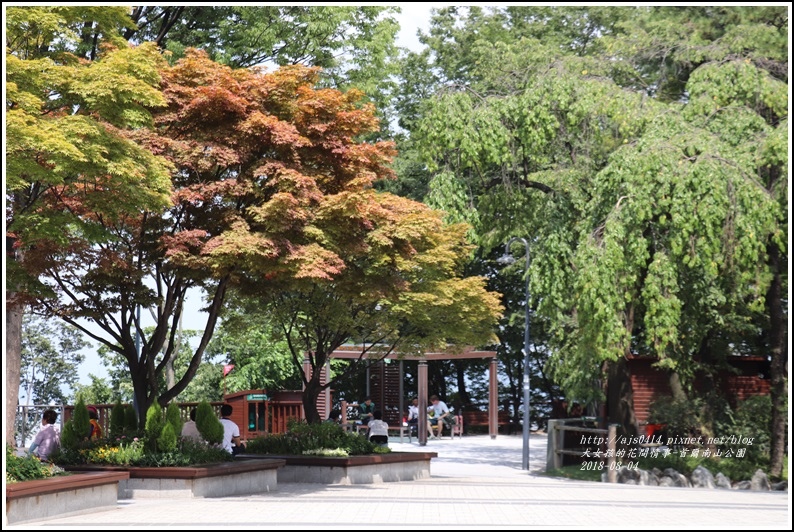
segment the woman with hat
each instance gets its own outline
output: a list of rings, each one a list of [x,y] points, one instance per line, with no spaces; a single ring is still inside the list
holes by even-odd
[[[88,406],[87,408],[89,415],[89,422],[91,427],[90,431],[88,435],[89,440],[94,440],[102,438],[102,430],[99,424],[98,419],[98,412],[95,406]]]

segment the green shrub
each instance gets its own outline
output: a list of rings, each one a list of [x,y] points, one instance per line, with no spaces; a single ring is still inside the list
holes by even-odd
[[[76,449],[81,441],[81,437],[79,439],[75,431],[73,420],[70,420],[65,424],[60,436],[61,447],[65,449]]]
[[[145,429],[145,434],[147,442],[147,447],[150,451],[155,452],[157,451],[157,441],[163,429],[164,424],[162,408],[156,400],[148,409],[146,414]]]
[[[87,408],[81,396],[77,401],[74,407],[71,420],[73,427],[74,433],[78,440],[81,441],[89,437],[91,429],[90,420]]]
[[[747,453],[744,459],[755,464],[768,463],[770,455],[771,436],[770,432],[772,412],[772,404],[770,396],[754,396],[742,401],[737,407],[732,419],[733,423],[725,427],[725,431],[720,436],[753,437],[753,444],[746,446]],[[731,445],[723,445],[726,450]]]
[[[703,401],[697,397],[686,400],[677,400],[666,396],[653,401],[650,406],[648,423],[667,425],[663,430],[665,437],[678,438],[687,438],[701,436],[704,432],[703,428],[706,423],[703,417]]]
[[[342,450],[350,456],[372,454],[379,446],[368,441],[365,436],[351,432],[347,432],[341,427],[333,423],[326,423],[310,424],[298,421],[290,421],[287,433],[255,438],[247,443],[246,451],[255,454],[297,455],[309,452],[315,453],[319,450]]]
[[[175,451],[177,447],[177,438],[174,427],[170,421],[166,421],[165,425],[164,425],[160,435],[157,440],[157,448],[159,452],[167,453]]]
[[[110,436],[114,438],[121,436],[125,431],[125,407],[119,399],[111,409],[110,422]]]
[[[211,444],[220,444],[223,440],[223,426],[211,406],[207,401],[203,401],[197,406],[196,419],[196,427],[204,440]]]
[[[53,462],[62,465],[82,465],[86,464],[147,467],[162,466],[180,467],[216,463],[233,460],[233,456],[224,450],[209,446],[205,443],[192,440],[186,441],[172,451],[154,453],[146,450],[143,440],[136,438],[131,440],[111,444],[105,441],[95,447],[76,450],[70,450],[62,449],[51,456]]]
[[[127,404],[124,410],[124,433],[129,436],[138,432],[139,428],[137,415],[134,406],[131,404]]]
[[[181,433],[184,422],[183,422],[178,404],[174,402],[170,402],[168,406],[165,413],[165,418],[166,422],[170,422],[174,431],[176,435],[180,435]]]
[[[49,478],[53,476],[66,474],[63,469],[50,463],[43,462],[34,456],[29,455],[23,456],[17,456],[12,446],[6,444],[6,483],[11,483],[43,479]]]

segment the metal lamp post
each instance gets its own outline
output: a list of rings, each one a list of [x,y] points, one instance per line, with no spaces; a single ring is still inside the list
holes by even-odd
[[[524,356],[523,395],[523,444],[522,469],[529,470],[529,444],[530,422],[530,367],[529,344],[530,321],[529,296],[530,298],[529,277],[530,255],[528,243],[526,239],[519,237],[513,237],[506,244],[505,255],[499,259],[499,262],[506,263],[514,262],[515,260],[510,254],[510,246],[515,241],[520,241],[524,244],[526,256],[526,263],[524,272],[526,277],[525,323],[523,352]]]

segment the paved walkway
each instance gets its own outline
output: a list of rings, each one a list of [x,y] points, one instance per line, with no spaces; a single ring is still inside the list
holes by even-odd
[[[536,474],[545,469],[546,439],[544,435],[532,435],[530,439],[530,473],[521,469],[523,441],[522,436],[499,436],[493,441],[487,435],[429,441],[423,449],[416,443],[390,443],[394,451],[436,451],[439,456],[431,461],[431,479],[370,485],[336,486],[281,483],[277,492],[259,495],[208,499],[157,499],[120,500],[116,509],[3,528],[10,529],[275,529],[279,530],[418,529],[519,529],[536,528],[591,529],[595,528],[675,530],[680,529],[791,529],[791,499],[787,492],[758,492],[619,485],[549,478]]]

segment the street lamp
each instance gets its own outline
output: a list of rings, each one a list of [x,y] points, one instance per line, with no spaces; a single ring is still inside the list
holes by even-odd
[[[524,345],[523,349],[524,359],[523,394],[523,446],[522,469],[529,470],[529,442],[530,420],[530,367],[529,344],[530,318],[530,299],[529,276],[530,254],[528,243],[526,239],[519,237],[513,237],[506,244],[505,254],[497,260],[504,264],[509,264],[516,261],[510,253],[511,244],[515,241],[521,241],[525,247],[526,259],[526,263],[524,272],[526,277],[525,327],[524,334]]]

